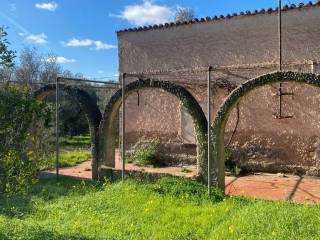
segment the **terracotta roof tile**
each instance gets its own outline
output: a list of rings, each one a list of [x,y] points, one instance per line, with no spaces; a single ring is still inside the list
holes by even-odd
[[[210,22],[219,20],[224,19],[229,19],[240,16],[253,16],[259,14],[270,14],[274,13],[278,11],[278,8],[270,8],[266,10],[264,9],[252,11],[248,11],[244,12],[242,10],[239,14],[237,13],[230,14],[217,16],[203,18],[197,19],[199,18],[195,18],[189,21],[181,22],[173,22],[161,24],[156,24],[152,26],[147,26],[135,28],[130,28],[118,31],[117,32],[117,33],[128,32],[135,32],[146,31],[156,29],[161,29],[170,28],[170,27],[183,25],[194,24],[201,22]],[[297,5],[293,4],[289,5],[284,5],[282,9],[286,11],[294,9],[300,9],[320,6],[320,1],[315,2],[314,4],[311,0],[307,3],[300,3]]]

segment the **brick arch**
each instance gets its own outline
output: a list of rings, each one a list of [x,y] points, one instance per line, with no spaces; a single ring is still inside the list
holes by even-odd
[[[99,126],[101,121],[102,115],[96,103],[89,94],[85,91],[77,87],[62,85],[64,84],[59,84],[59,89],[67,94],[76,105],[77,103],[85,114],[88,121],[90,133],[91,141],[92,165],[92,178],[97,180],[98,176],[97,154],[98,146],[98,142],[99,138],[98,135],[99,131]],[[35,92],[34,95],[35,98],[42,101],[49,96],[52,96],[56,94],[56,84],[48,84]]]
[[[318,75],[308,73],[288,72],[276,72],[268,74],[253,79],[246,82],[241,85],[232,92],[231,93],[224,102],[217,113],[211,130],[212,132],[212,152],[210,162],[211,167],[210,172],[213,183],[220,188],[223,189],[225,188],[225,175],[224,171],[225,157],[224,136],[226,124],[228,120],[229,116],[231,112],[239,101],[243,97],[247,95],[254,90],[260,87],[280,82],[290,82],[297,83],[306,84],[317,87],[320,87],[320,76]]]
[[[149,79],[145,80],[140,79],[125,86],[125,97],[127,97],[138,90],[149,89],[160,89],[177,97],[190,115],[191,115],[193,121],[197,146],[197,160],[200,166],[199,169],[199,176],[202,180],[206,180],[207,164],[207,119],[201,107],[191,93],[183,87],[168,81],[153,80]],[[119,109],[122,103],[122,89],[119,89],[111,98],[105,109],[104,116],[100,128],[100,141],[99,139],[100,148],[99,165],[105,165],[109,167],[115,167],[115,154],[114,150],[115,142],[115,137],[112,130],[115,128],[117,123],[115,120]]]

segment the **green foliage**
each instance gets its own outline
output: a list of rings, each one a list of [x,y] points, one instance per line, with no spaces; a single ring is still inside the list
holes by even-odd
[[[277,202],[261,201],[239,198],[225,198],[223,202],[216,203],[209,201],[206,196],[197,201],[189,200],[171,194],[157,193],[153,190],[154,186],[133,182],[123,182],[111,185],[107,184],[99,186],[91,182],[84,182],[60,178],[59,182],[52,180],[42,180],[32,189],[31,193],[25,196],[4,198],[0,195],[0,239],[18,240],[23,239],[41,240],[74,239],[80,240],[127,239],[157,239],[161,240],[172,239],[178,240],[193,239],[207,239],[234,240],[238,239],[255,240],[319,239],[320,233],[320,227],[319,206],[309,206],[292,204],[287,202]]]
[[[186,173],[191,173],[192,171],[193,170],[183,167],[181,170],[181,172]]]
[[[146,143],[141,144],[128,159],[128,162],[133,162],[139,165],[145,166],[146,165],[151,165],[155,167],[165,166],[164,165],[164,161],[159,157],[158,153],[160,144],[157,140],[154,140],[154,141]]]
[[[87,135],[89,132],[89,126],[87,118],[84,111],[80,106],[78,102],[73,98],[64,93],[61,98],[61,102],[60,123],[61,134],[65,136],[72,136]],[[98,97],[95,91],[92,90],[88,87],[86,91],[90,96],[95,105],[98,101]]]
[[[59,167],[69,167],[74,166],[78,164],[82,163],[91,159],[91,153],[89,150],[83,149],[70,149],[68,150],[66,149],[60,152],[59,164],[60,163]],[[55,164],[56,158],[55,154],[52,154],[50,161],[47,165],[47,168],[51,168],[55,167]]]
[[[13,61],[15,57],[15,51],[9,50],[9,43],[6,37],[8,35],[4,27],[0,27],[0,66],[10,67],[13,66]]]
[[[240,165],[234,158],[232,150],[228,148],[225,148],[225,165],[226,169],[230,171],[232,174],[236,176],[241,174],[243,171]]]
[[[208,198],[208,190],[207,186],[203,185],[203,184],[193,180],[177,178],[169,177],[168,177],[160,179],[155,185],[154,188],[155,191],[160,193],[163,194],[169,194],[175,196],[175,197],[192,198],[192,199],[197,198],[199,199]],[[223,200],[224,196],[223,192],[215,188],[212,188],[210,198],[213,202],[218,202]]]
[[[88,134],[89,132],[89,128],[88,121],[84,113],[75,102],[69,101],[63,101],[61,105],[60,119],[61,121],[61,134],[67,136],[75,136],[83,134]]]
[[[61,138],[61,142],[60,142],[62,146],[75,147],[90,147],[91,143],[91,139],[89,135],[81,135],[79,136],[75,136],[67,137],[65,136]]]
[[[45,124],[47,124],[49,115],[48,110],[45,105],[34,100],[28,88],[21,89],[17,87],[6,84],[0,90],[0,97],[1,101],[0,110],[0,177],[0,192],[10,192],[21,191],[27,188],[35,179],[36,171],[41,167],[41,153],[38,149],[34,148],[36,140],[32,132],[36,131],[32,127],[33,120],[41,121]]]

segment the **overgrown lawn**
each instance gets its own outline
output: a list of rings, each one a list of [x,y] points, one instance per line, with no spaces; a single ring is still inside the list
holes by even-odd
[[[0,239],[63,239],[162,239],[287,239],[320,239],[320,206],[314,206],[298,205],[286,202],[275,202],[252,200],[240,198],[224,198],[220,192],[215,190],[211,199],[206,194],[206,187],[194,182],[185,180],[165,179],[155,184],[144,184],[132,181],[127,181],[123,183],[97,185],[89,182],[81,182],[62,178],[58,183],[54,180],[41,180],[33,189],[31,193],[23,197],[14,196],[9,198],[0,197]]]

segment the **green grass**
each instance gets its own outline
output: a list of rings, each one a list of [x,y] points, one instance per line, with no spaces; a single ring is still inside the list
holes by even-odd
[[[90,147],[91,141],[91,139],[89,135],[85,135],[83,136],[79,136],[65,137],[61,137],[60,141],[61,145],[61,146],[78,147]]]
[[[92,158],[90,148],[91,140],[89,135],[83,135],[85,136],[61,137],[60,142],[60,167],[71,167],[89,160]],[[44,168],[53,168],[55,167],[56,157],[54,152],[48,162]]]
[[[76,165],[89,160],[91,159],[91,154],[90,150],[80,149],[78,150],[74,150],[62,151],[60,157],[60,167],[68,167]]]
[[[60,153],[60,160],[59,158],[60,167],[71,167],[89,160],[92,158],[90,150],[84,149],[63,149]],[[48,164],[47,168],[51,168],[55,167],[56,156],[53,154]]]
[[[205,186],[192,182],[165,179],[154,185],[150,185],[129,181],[123,183],[99,185],[71,180],[62,179],[57,183],[53,180],[42,180],[35,186],[30,194],[23,197],[0,198],[0,239],[20,239],[45,240],[58,239],[64,240],[71,239],[164,239],[257,239],[320,239],[320,207],[299,205],[286,202],[274,202],[251,200],[239,198],[226,198],[221,201],[221,194],[216,190],[213,198],[209,199],[205,193]]]

